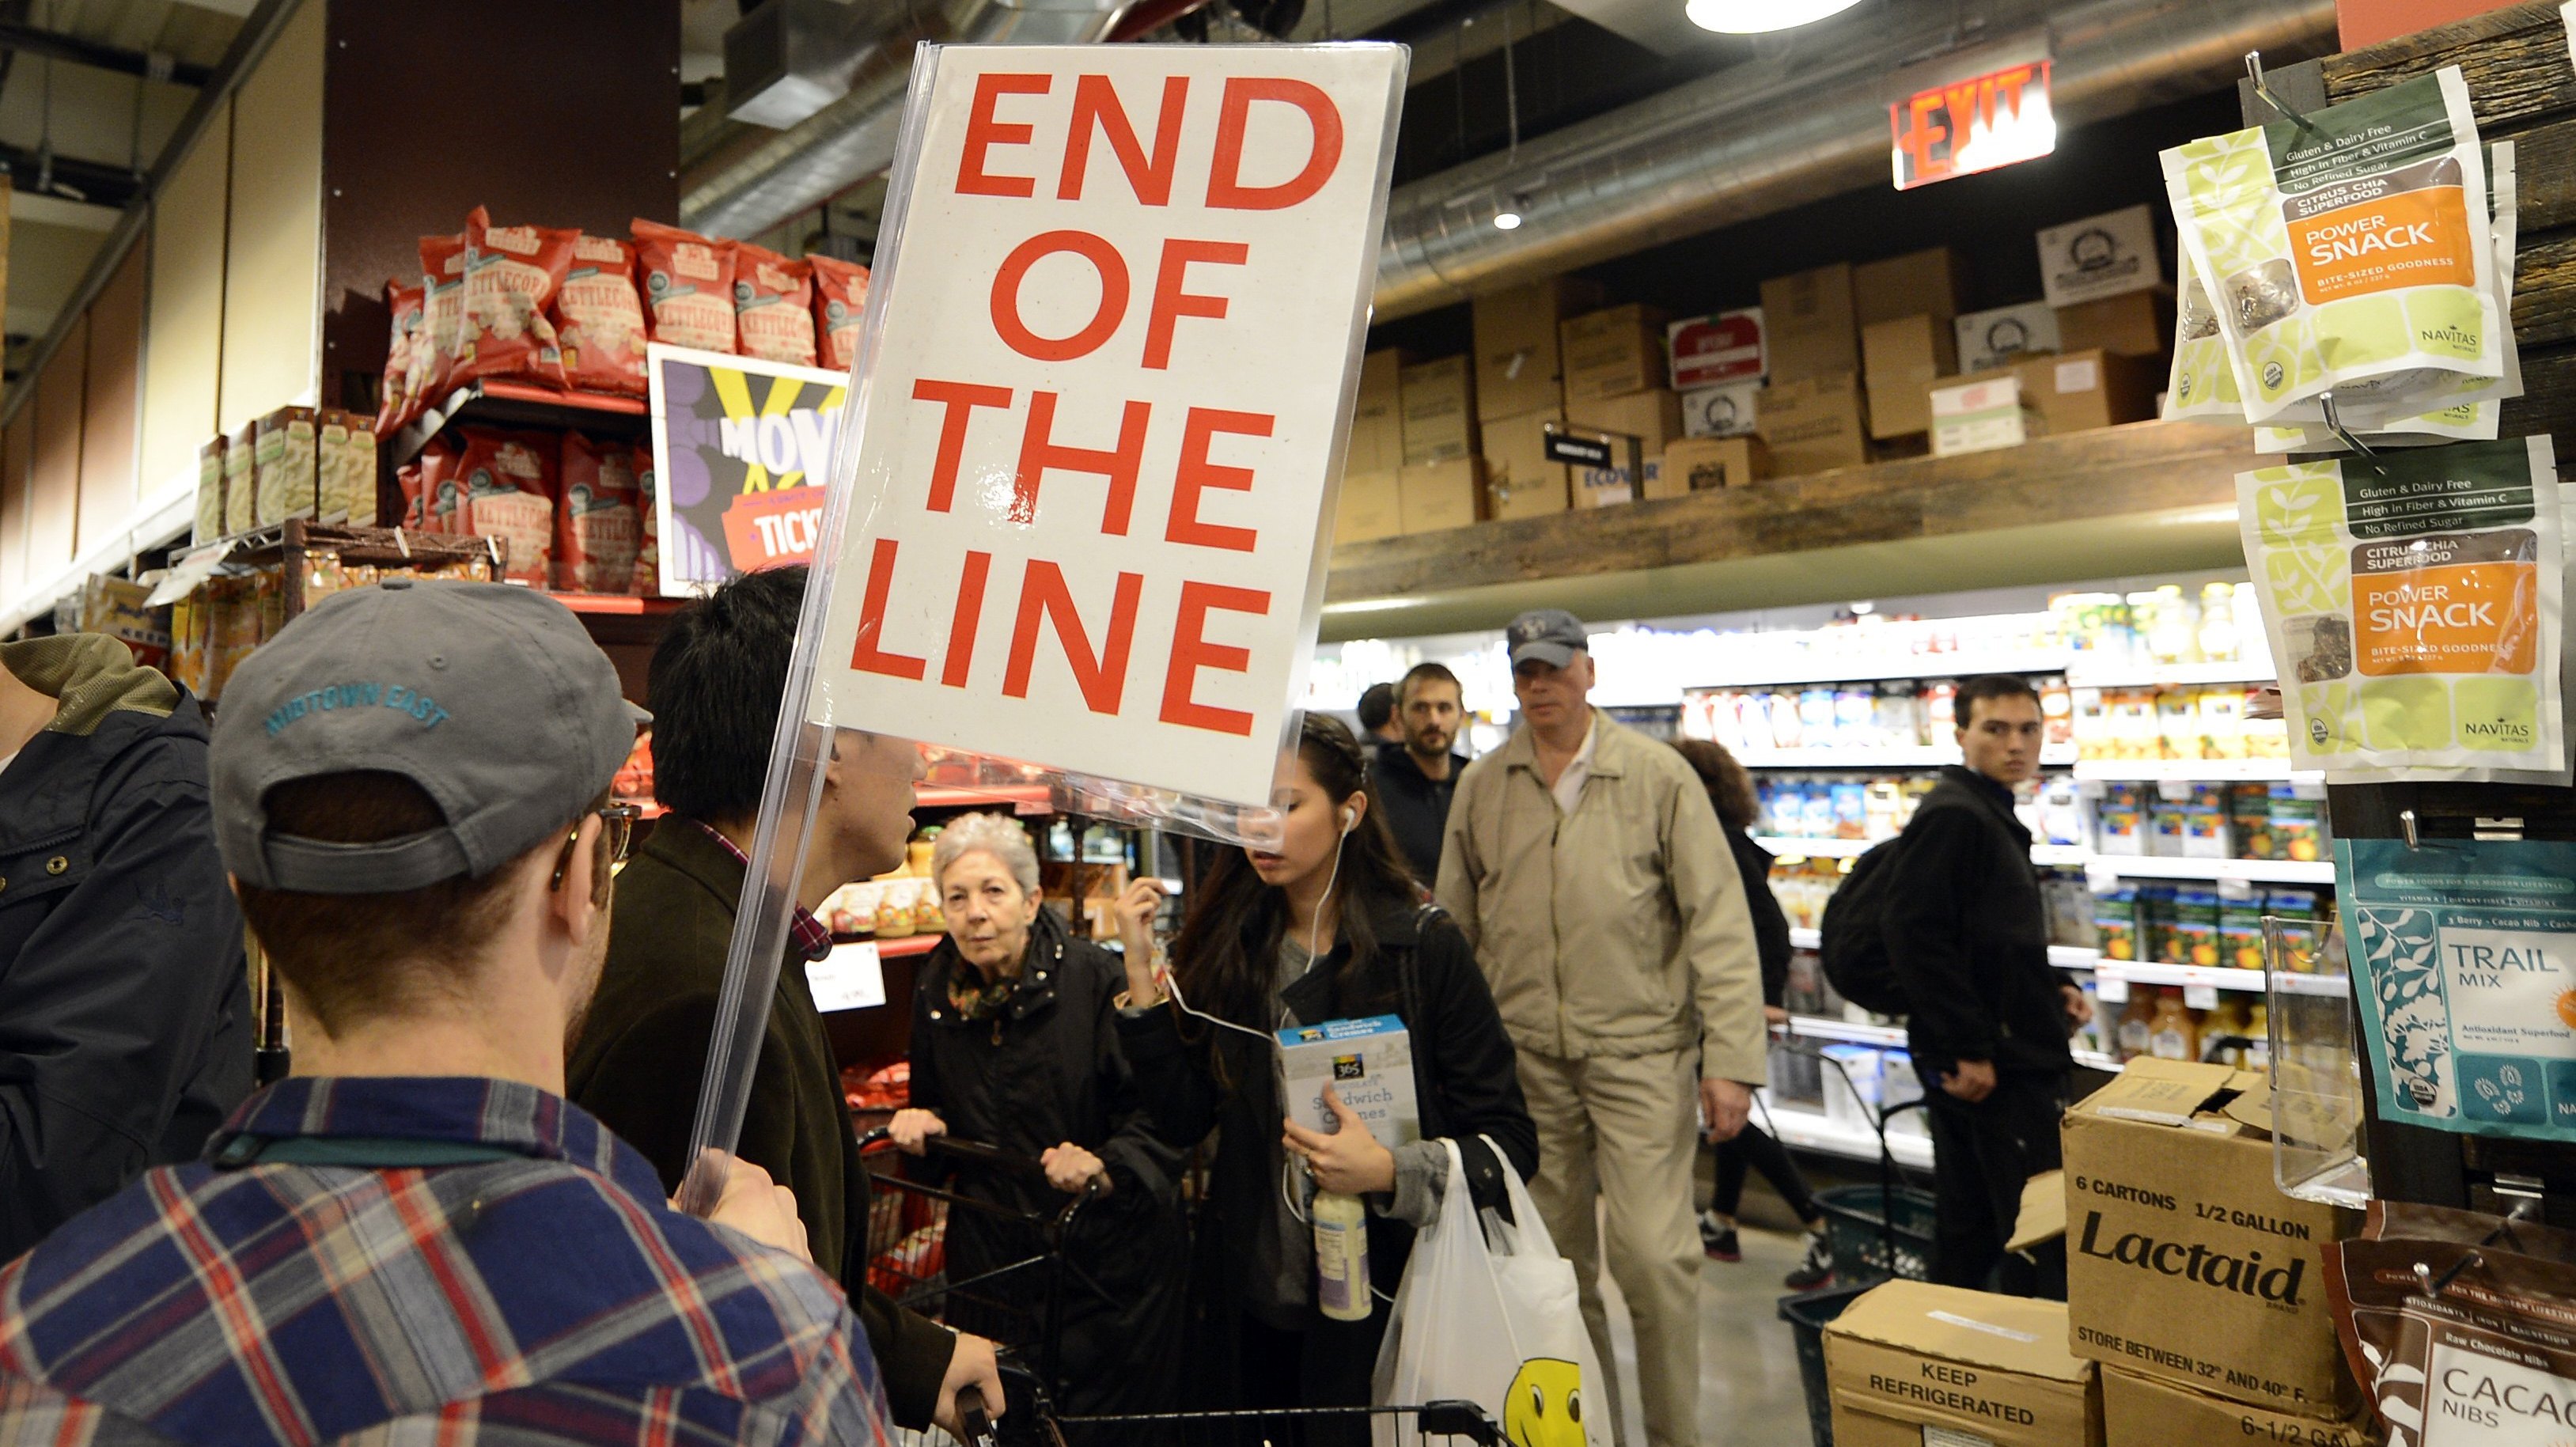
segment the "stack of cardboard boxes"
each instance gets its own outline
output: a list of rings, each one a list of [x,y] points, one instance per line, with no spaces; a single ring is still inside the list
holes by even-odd
[[[2046,300],[1959,317],[1956,324],[1961,373],[1933,388],[1932,452],[1939,455],[2014,446],[2029,440],[2151,417],[2165,374],[2160,360],[2171,342],[2172,290],[2162,282],[2152,213],[2143,205],[2045,230],[2037,235]]]

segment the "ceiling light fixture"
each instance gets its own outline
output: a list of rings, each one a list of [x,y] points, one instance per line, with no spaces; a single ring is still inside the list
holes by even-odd
[[[1518,229],[1523,224],[1523,218],[1519,212],[1514,210],[1505,210],[1497,213],[1492,222],[1497,230],[1510,231]]]
[[[1689,0],[1686,11],[1689,21],[1703,29],[1724,34],[1756,34],[1790,29],[1819,21],[1854,7],[1860,0]]]

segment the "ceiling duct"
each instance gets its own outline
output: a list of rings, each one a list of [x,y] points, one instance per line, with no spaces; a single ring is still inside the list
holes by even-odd
[[[891,164],[915,46],[923,42],[1050,44],[1096,42],[1113,26],[1128,0],[898,0],[845,6],[833,0],[769,1],[727,33],[727,95],[750,95],[752,110],[728,101],[730,116],[757,121],[761,112],[793,120],[782,129],[743,136],[691,164],[681,176],[681,221],[694,229],[720,236],[749,236],[817,206],[854,184],[883,173]],[[735,72],[736,36],[744,36],[746,71]],[[786,11],[755,37],[750,31],[771,10]]]
[[[1399,317],[1860,188],[1891,183],[1890,78],[1911,65],[1960,46],[1953,6],[1891,2],[1780,58],[1732,66],[1624,108],[1400,188],[1391,199],[1375,294],[1377,319]],[[2331,51],[2337,26],[2333,0],[2088,0],[2032,15],[2054,58],[2052,107],[2061,127],[2085,124],[2229,86],[2250,49],[2285,62]],[[1507,210],[1521,217],[1515,229],[1497,229],[1493,218]]]

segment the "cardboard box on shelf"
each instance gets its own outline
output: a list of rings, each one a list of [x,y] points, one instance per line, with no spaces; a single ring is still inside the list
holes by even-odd
[[[1767,370],[1762,309],[1755,307],[1674,321],[1667,327],[1667,348],[1671,386],[1680,391],[1759,381]]]
[[[1767,448],[1759,437],[1741,436],[1728,438],[1687,438],[1672,444],[1665,451],[1657,474],[1649,483],[1644,494],[1649,498],[1676,497],[1699,491],[1746,486],[1770,474],[1770,461]]]
[[[1728,437],[1750,435],[1756,430],[1761,382],[1746,381],[1695,390],[1681,394],[1684,434],[1691,437]]]
[[[1470,525],[1482,517],[1483,467],[1480,461],[1471,457],[1418,466],[1407,466],[1399,472],[1398,486],[1401,532],[1408,533],[1434,531]]]
[[[1400,368],[1402,465],[1410,467],[1471,457],[1475,448],[1473,385],[1468,357],[1455,356]]]
[[[1932,455],[1947,456],[2019,446],[2044,430],[2044,422],[2023,396],[2018,375],[2008,370],[1970,380],[1947,381],[1928,389],[1927,403],[1931,419],[1930,438]]]
[[[1558,277],[1477,297],[1472,304],[1475,379],[1480,419],[1511,416],[1563,404],[1560,326],[1566,319],[1597,309],[1607,299],[1600,285],[1576,277]]]
[[[1769,451],[1774,475],[1791,476],[1865,464],[1869,460],[1865,406],[1857,373],[1847,371],[1773,383],[1764,389],[1758,402],[1758,434]]]
[[[1343,478],[1335,516],[1334,543],[1338,545],[1397,535],[1404,531],[1400,505],[1399,472],[1392,470],[1366,472],[1348,471]]]
[[[1927,431],[1932,423],[1926,394],[1933,381],[1957,373],[1956,338],[1948,319],[1926,313],[1868,323],[1863,330],[1866,388],[1869,401],[1870,435],[1874,438],[1893,438]]]
[[[2105,1447],[2171,1447],[2175,1444],[2234,1443],[2292,1444],[2296,1447],[2378,1447],[2385,1441],[2375,1418],[2366,1411],[2349,1421],[2318,1420],[2231,1401],[2104,1366],[2101,1375]]]
[[[1372,352],[1364,356],[1357,393],[1346,467],[1353,472],[1392,472],[1403,464],[1401,372],[1413,360],[1408,353],[1392,348]]]
[[[1841,1447],[1967,1447],[2103,1447],[2103,1412],[2096,1369],[2067,1352],[2067,1309],[2065,1305],[1893,1279],[1851,1302],[1823,1331],[1834,1440]]]
[[[1546,430],[1564,426],[1563,412],[1551,407],[1512,417],[1489,420],[1481,424],[1481,451],[1485,460],[1486,516],[1495,519],[1565,510],[1569,483],[1569,468],[1545,456]]]
[[[2176,303],[2171,288],[2157,287],[2055,309],[2061,349],[2070,352],[2097,349],[2119,355],[2155,358],[2165,355],[2171,344]]]
[[[1852,271],[1848,264],[1837,264],[1764,281],[1760,288],[1770,380],[1775,384],[1828,374],[1858,372],[1860,364]]]
[[[1645,453],[1659,455],[1668,443],[1684,435],[1680,395],[1658,387],[1613,398],[1570,402],[1565,410],[1568,426],[1578,432],[1637,436]]]
[[[2052,227],[2036,234],[2045,300],[2053,307],[2065,307],[2127,292],[2153,289],[2162,283],[2154,211],[2142,204]]]
[[[2273,1182],[2271,1140],[2252,1120],[2262,1120],[2266,1076],[2150,1057],[2131,1061],[2121,1075],[2070,1110],[2063,1119],[2071,1348],[2076,1354],[2147,1377],[2300,1417],[2345,1421],[2361,1403],[2336,1338],[2320,1248],[2359,1229],[2357,1213],[2282,1195]]]
[[[1661,310],[1636,303],[1585,314],[1562,323],[1560,331],[1564,370],[1564,394],[1567,404],[1617,397],[1666,385],[1665,315]]]
[[[2024,358],[2011,369],[2020,380],[2022,397],[2042,415],[2047,435],[2058,435],[2143,420],[2154,416],[2156,392],[2166,378],[2165,369],[2149,358],[2114,355],[2094,350]]]
[[[1937,247],[1859,265],[1852,270],[1855,319],[1861,327],[1917,314],[1928,314],[1945,323],[1958,315],[1962,272],[1960,257],[1948,247]]]
[[[1962,315],[1955,320],[1954,331],[1961,372],[1972,375],[2007,365],[2015,358],[2028,353],[2054,352],[2061,346],[2056,312],[2045,303],[2033,302]]]

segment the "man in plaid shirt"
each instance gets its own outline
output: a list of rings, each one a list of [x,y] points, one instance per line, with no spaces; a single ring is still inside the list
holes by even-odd
[[[637,723],[609,664],[567,609],[540,594],[489,584],[394,582],[326,600],[244,663],[229,684],[210,753],[218,840],[249,920],[295,1005],[297,1076],[251,1098],[194,1164],[157,1170],[0,1270],[0,1443],[325,1443],[352,1439],[530,1443],[885,1442],[887,1415],[873,1360],[840,1289],[811,1266],[792,1198],[755,1167],[738,1164],[710,1222],[668,1208],[652,1165],[563,1097],[564,1047],[595,987],[608,931],[611,864],[622,857],[633,813],[605,796]]]

